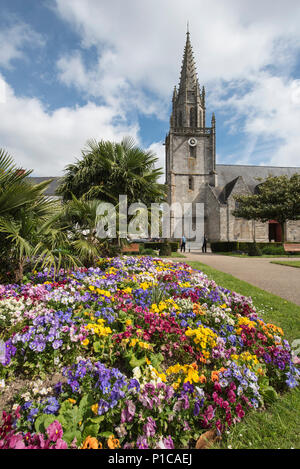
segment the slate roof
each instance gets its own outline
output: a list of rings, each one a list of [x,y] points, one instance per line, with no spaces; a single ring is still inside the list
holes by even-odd
[[[216,170],[218,177],[218,186],[223,188],[232,181],[240,176],[242,177],[244,181],[251,191],[254,191],[255,187],[259,184],[258,177],[266,178],[270,175],[275,176],[287,175],[290,177],[296,173],[300,173],[300,167],[281,167],[263,166],[241,165],[216,165]]]
[[[275,176],[287,175],[290,177],[296,173],[300,173],[300,167],[281,167],[263,166],[241,165],[216,165],[216,170],[218,177],[218,187],[211,187],[215,195],[221,203],[225,203],[236,183],[238,178],[242,177],[245,183],[253,193],[259,182],[256,178],[266,178],[270,175]],[[54,179],[44,194],[51,196],[55,195],[55,191],[59,182],[60,177],[28,177],[32,182],[37,184],[46,180]]]

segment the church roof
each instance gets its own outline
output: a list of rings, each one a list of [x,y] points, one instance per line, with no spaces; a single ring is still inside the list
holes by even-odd
[[[269,175],[274,176],[288,175],[286,176],[290,177],[296,173],[300,173],[300,167],[286,167],[264,166],[240,165],[222,165],[218,164],[220,165],[216,165],[216,170],[218,177],[218,187],[224,189],[226,185],[228,187],[227,192],[229,193],[228,197],[238,177],[242,177],[245,183],[253,193],[255,188],[259,183],[258,178],[266,179]],[[234,184],[230,190],[231,185],[229,184]]]

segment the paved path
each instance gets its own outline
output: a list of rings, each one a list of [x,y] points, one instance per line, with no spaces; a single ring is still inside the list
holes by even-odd
[[[187,260],[192,261],[199,261],[223,272],[227,273],[258,287],[290,301],[300,306],[300,268],[291,267],[272,264],[271,261],[278,260],[287,260],[287,258],[243,258],[213,254],[205,254],[194,252],[189,253],[185,253],[186,259],[177,259],[182,262]]]

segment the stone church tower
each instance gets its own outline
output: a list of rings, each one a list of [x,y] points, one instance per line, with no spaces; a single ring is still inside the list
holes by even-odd
[[[166,182],[168,189],[168,202],[170,206],[176,202],[185,203],[206,203],[206,185],[214,186],[217,184],[216,177],[216,143],[215,118],[214,113],[211,120],[211,127],[206,127],[205,88],[200,89],[190,38],[191,33],[187,32],[186,43],[183,58],[179,87],[174,88],[172,103],[172,112],[170,120],[170,131],[165,140],[166,156]],[[175,219],[176,215],[171,212],[171,236],[173,236],[175,226],[182,221]]]
[[[182,207],[186,202],[192,204],[193,210],[185,218],[191,221],[192,231],[196,228],[197,242],[187,244],[192,249],[199,249],[202,236],[204,231],[210,241],[273,242],[282,242],[282,235],[279,223],[275,220],[270,220],[265,223],[233,217],[233,212],[236,206],[235,194],[254,194],[258,189],[259,181],[271,176],[286,175],[290,177],[294,174],[300,172],[300,167],[278,167],[247,165],[232,165],[216,164],[216,126],[214,113],[211,118],[211,127],[206,127],[205,87],[201,89],[198,81],[189,32],[187,32],[186,42],[183,58],[179,87],[174,89],[172,103],[172,111],[170,121],[170,130],[165,140],[166,160],[166,184],[168,188],[168,203],[171,207],[170,218],[170,238],[178,238],[176,231],[179,226],[187,238],[192,238],[184,227],[182,214],[171,208],[179,203]],[[300,220],[287,222],[286,227],[287,241],[300,242]],[[203,207],[203,212],[200,217],[195,218],[196,203]],[[201,218],[201,229],[199,229],[199,218]]]

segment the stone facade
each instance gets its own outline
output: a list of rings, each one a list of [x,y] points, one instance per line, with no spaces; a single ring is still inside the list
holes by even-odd
[[[251,241],[255,240],[259,242],[281,241],[280,234],[275,220],[265,223],[250,221],[234,217],[232,213],[235,207],[234,194],[246,194],[253,193],[258,183],[257,177],[278,176],[284,174],[290,176],[296,172],[300,172],[300,168],[296,168],[228,165],[216,165],[216,121],[213,113],[210,127],[206,127],[205,88],[200,89],[195,66],[189,32],[188,31],[184,52],[179,87],[174,88],[172,103],[172,111],[170,121],[170,130],[165,140],[166,170],[166,182],[168,189],[168,203],[172,206],[177,203],[204,204],[204,231],[210,241]],[[286,227],[287,241],[300,242],[300,222],[288,222]],[[170,226],[171,236],[175,237],[176,227],[182,224],[182,218],[172,210]]]

